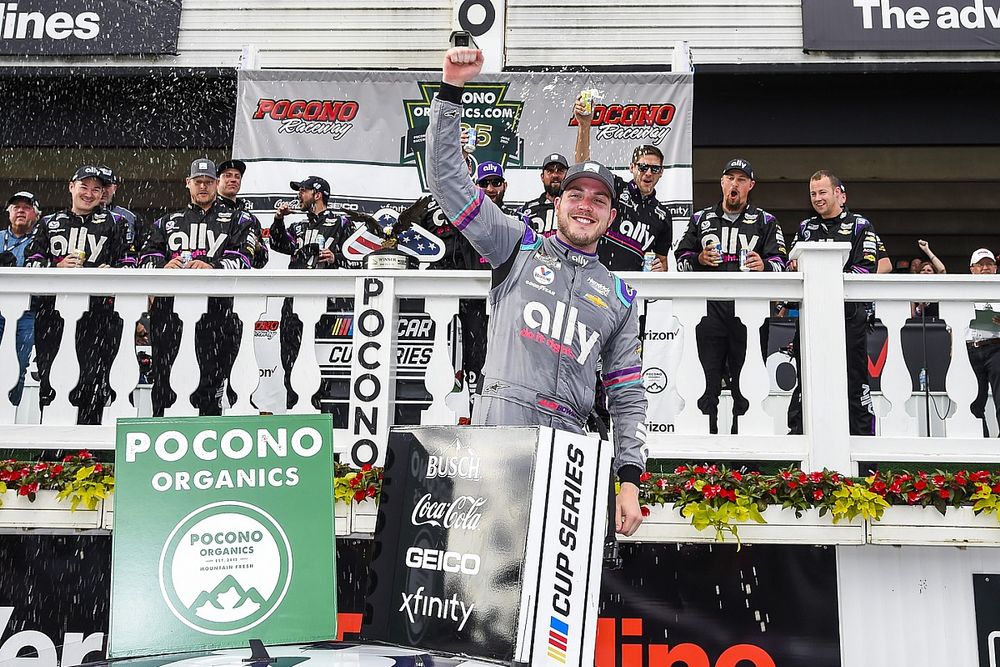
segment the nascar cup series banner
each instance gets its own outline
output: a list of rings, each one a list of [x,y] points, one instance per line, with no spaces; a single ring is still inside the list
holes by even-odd
[[[288,183],[312,174],[331,182],[333,207],[393,216],[427,192],[425,142],[430,103],[439,86],[440,72],[316,71],[240,71],[233,155],[249,163],[241,192],[267,227],[276,204],[296,198]],[[577,129],[572,112],[575,97],[583,89],[598,89],[592,133],[592,157],[617,170],[626,179],[633,149],[640,144],[654,144],[664,153],[665,172],[657,188],[657,197],[673,212],[674,239],[681,237],[691,212],[693,75],[688,73],[550,73],[514,72],[483,75],[465,87],[463,128],[474,128],[477,139],[474,161],[498,161],[505,169],[508,205],[536,198],[542,191],[540,168],[545,157],[557,151],[573,161]]]
[[[252,638],[275,644],[326,640],[336,635],[336,607],[331,424],[329,415],[224,418],[124,419],[118,421],[116,455],[116,505],[112,568],[111,624],[108,651],[110,657],[143,655],[192,649],[243,647]]]
[[[366,638],[432,650],[529,665],[593,665],[610,466],[610,445],[595,438],[538,427],[420,427],[394,430],[390,438],[362,635]]]

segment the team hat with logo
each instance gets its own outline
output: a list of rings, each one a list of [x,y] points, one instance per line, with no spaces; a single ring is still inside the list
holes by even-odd
[[[613,201],[612,205],[614,208],[615,190],[615,181],[614,176],[611,171],[601,163],[594,161],[589,161],[576,164],[569,168],[566,177],[562,180],[561,193],[566,191],[567,187],[574,181],[583,178],[591,178],[599,181],[604,185]]]
[[[73,181],[80,181],[89,178],[96,178],[104,184],[109,185],[113,183],[113,176],[108,168],[107,170],[91,165],[86,165],[78,168],[71,179]]]
[[[114,184],[119,182],[119,181],[114,172],[110,167],[104,166],[98,166],[98,168],[101,172],[103,176],[109,183]]]
[[[194,178],[204,176],[209,177],[216,180],[218,176],[215,163],[211,160],[207,158],[200,158],[193,161],[191,164],[189,177]]]
[[[26,191],[20,191],[11,196],[7,201],[7,207],[18,201],[24,201],[30,204],[30,205],[38,211],[42,210],[40,204],[33,193]]]
[[[722,174],[724,175],[730,171],[735,170],[744,172],[751,180],[755,180],[754,172],[751,164],[748,160],[741,158],[734,158],[727,163]]]
[[[970,259],[970,266],[975,265],[984,260],[989,260],[994,263],[996,263],[996,258],[992,251],[986,248],[980,248],[973,252]]]
[[[242,176],[246,171],[246,165],[243,161],[236,159],[231,159],[220,163],[217,167],[217,175],[221,176],[222,173],[228,169],[236,169]]]
[[[321,192],[325,195],[329,195],[331,191],[329,183],[323,178],[316,176],[309,176],[301,181],[291,181],[290,184],[291,189],[296,192],[301,189],[309,189]]]
[[[568,169],[569,165],[566,157],[558,153],[549,154],[543,161],[542,166],[543,169],[552,164],[558,164]]]
[[[484,161],[479,164],[476,171],[476,182],[478,183],[485,179],[493,177],[504,179],[504,171],[502,165],[493,161]]]

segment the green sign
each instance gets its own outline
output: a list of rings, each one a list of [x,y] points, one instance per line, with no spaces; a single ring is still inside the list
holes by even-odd
[[[194,649],[244,647],[251,638],[274,644],[327,640],[336,636],[336,597],[332,465],[332,427],[330,415],[148,419],[119,419],[117,428],[115,501],[109,657],[145,655]]]

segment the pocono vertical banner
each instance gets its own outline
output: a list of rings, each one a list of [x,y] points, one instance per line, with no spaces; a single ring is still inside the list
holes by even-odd
[[[266,228],[270,223],[276,203],[294,198],[288,183],[314,174],[331,182],[331,208],[370,213],[398,212],[428,192],[425,175],[425,138],[431,101],[440,84],[440,72],[322,71],[240,71],[233,155],[247,162],[242,192]],[[515,204],[537,198],[542,190],[540,176],[543,159],[554,152],[573,157],[577,131],[572,112],[574,100],[581,89],[598,89],[592,133],[592,157],[609,166],[628,181],[632,151],[639,144],[653,144],[663,152],[665,172],[657,188],[658,199],[672,212],[675,240],[681,237],[691,214],[693,74],[687,73],[571,73],[508,72],[485,73],[464,88],[463,128],[474,128],[478,139],[473,161],[497,161],[503,165],[508,186],[505,203]],[[468,2],[472,15],[493,2]],[[288,261],[272,252],[273,266],[282,266]]]
[[[250,418],[121,419],[118,423],[116,451],[116,504],[112,567],[111,625],[108,654],[114,657],[198,649],[246,646],[249,638],[277,644],[323,640],[335,635],[336,599],[333,512],[331,421],[329,415]]]

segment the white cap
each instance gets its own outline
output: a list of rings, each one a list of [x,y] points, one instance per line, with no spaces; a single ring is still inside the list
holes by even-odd
[[[970,266],[978,264],[981,260],[988,259],[995,264],[996,260],[995,256],[991,250],[985,248],[981,248],[974,251],[970,259]]]

